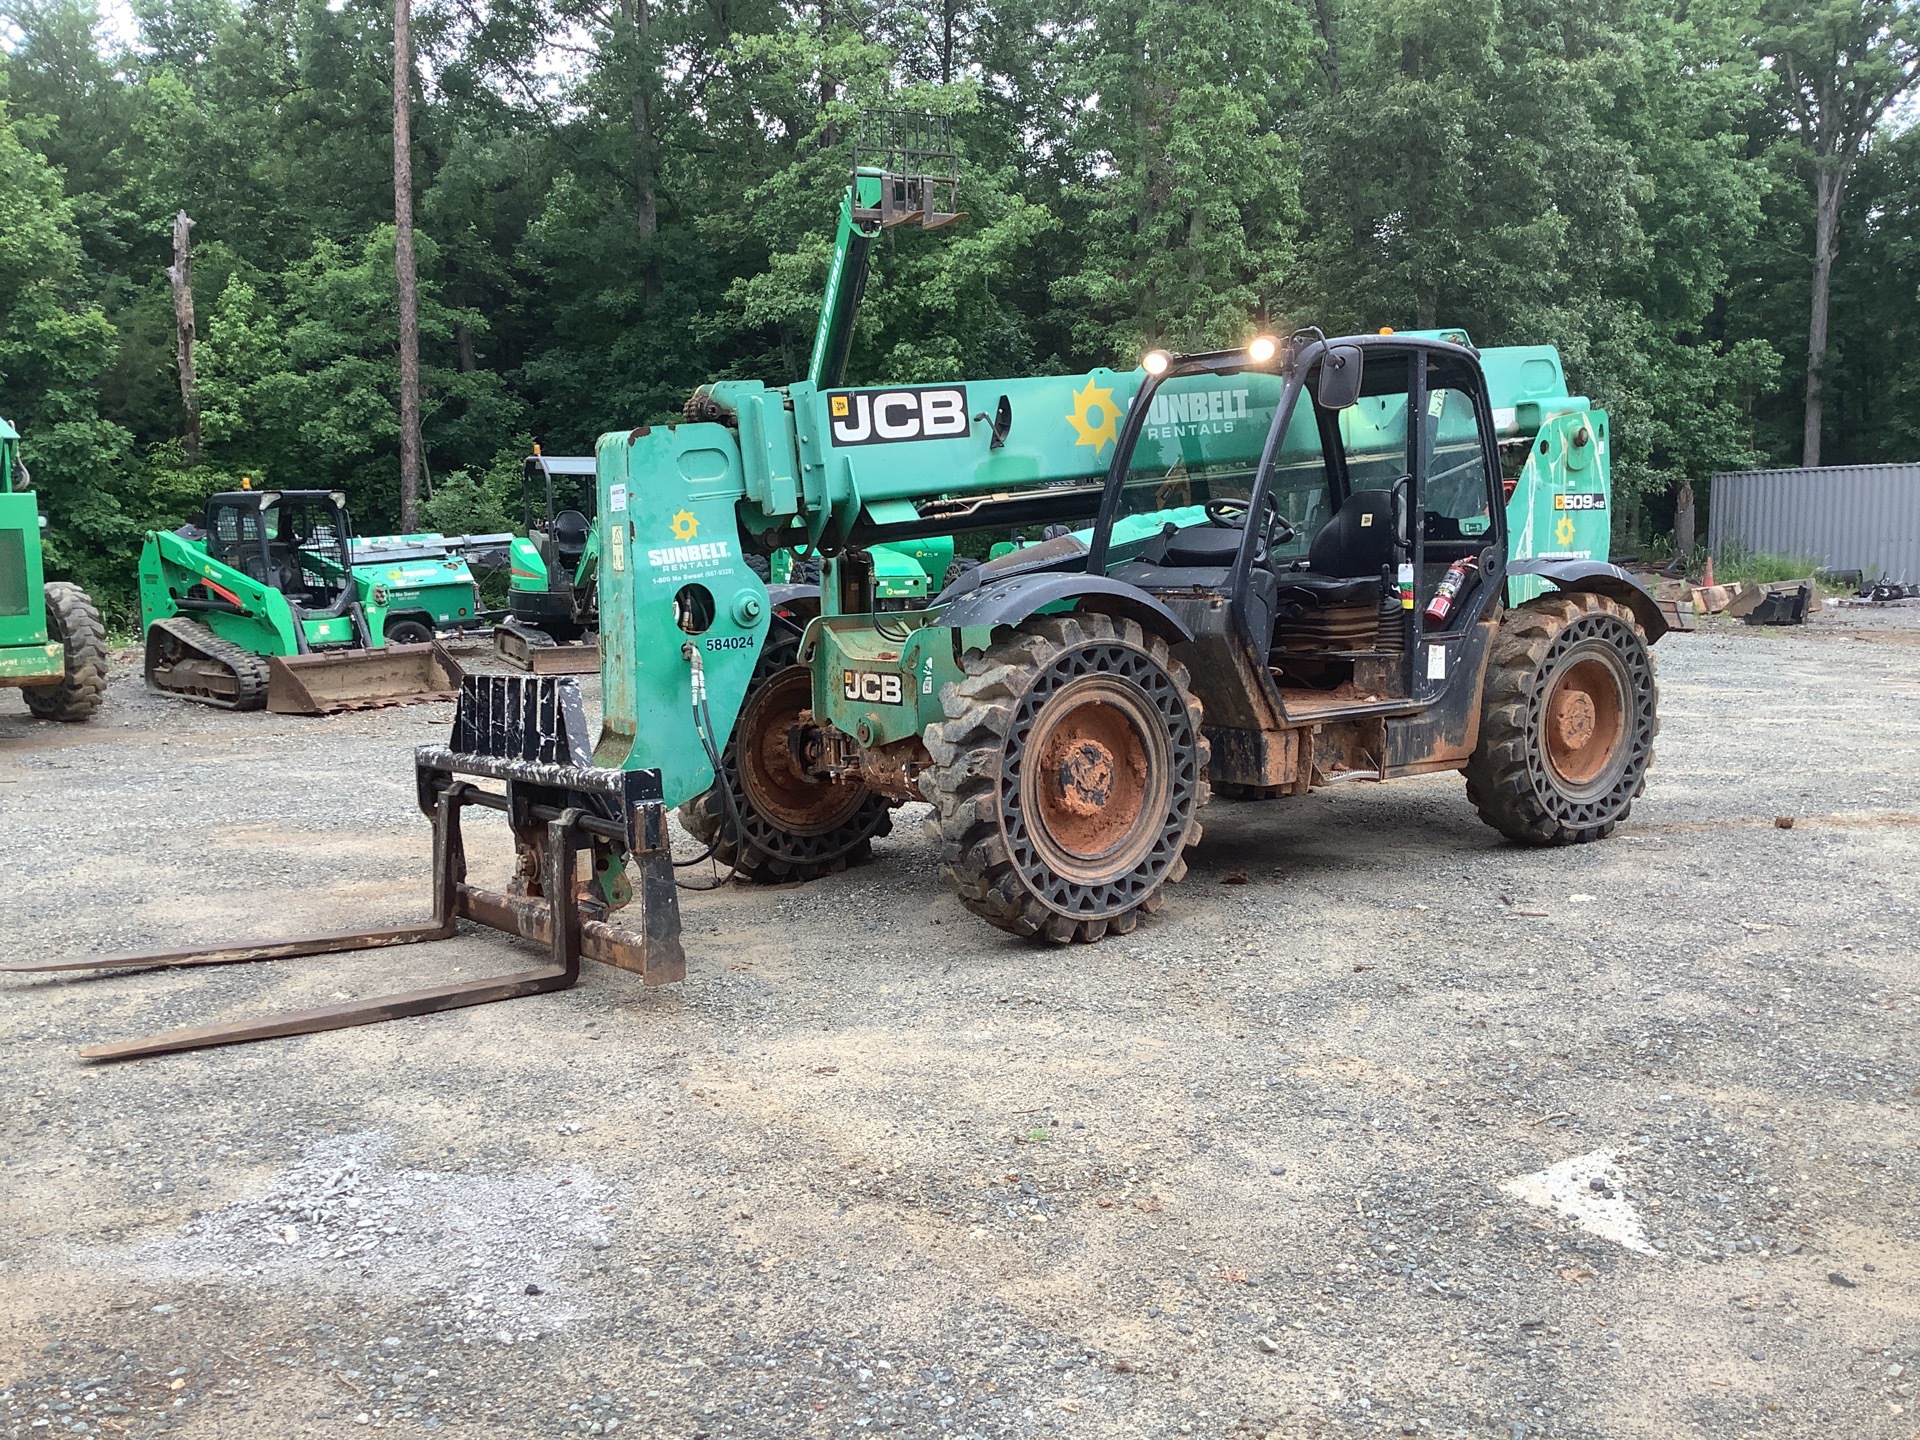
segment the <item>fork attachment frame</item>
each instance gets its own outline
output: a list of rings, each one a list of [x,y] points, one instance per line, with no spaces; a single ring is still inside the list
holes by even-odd
[[[535,968],[212,1026],[179,1029],[136,1040],[87,1047],[79,1053],[90,1060],[119,1060],[355,1026],[569,988],[578,981],[582,957],[634,972],[649,986],[684,979],[685,963],[659,771],[606,770],[593,766],[578,687],[573,680],[517,676],[466,676],[449,746],[421,746],[414,755],[419,806],[433,822],[433,914],[425,925],[1,967],[13,973],[126,970],[240,963],[381,948],[453,938],[463,918],[547,947],[547,962]],[[504,812],[514,836],[519,868],[507,893],[468,884],[460,818],[470,805]],[[627,902],[626,861],[636,861],[642,928],[637,933],[614,923],[613,905]],[[593,856],[593,874],[583,883],[577,862],[582,850]],[[498,792],[478,781],[502,782]]]

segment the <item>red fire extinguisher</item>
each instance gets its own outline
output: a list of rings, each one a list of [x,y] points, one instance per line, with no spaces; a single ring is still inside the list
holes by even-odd
[[[1451,612],[1455,601],[1466,585],[1468,578],[1476,568],[1476,560],[1470,558],[1457,561],[1449,567],[1425,610],[1426,619],[1435,625],[1443,624]]]

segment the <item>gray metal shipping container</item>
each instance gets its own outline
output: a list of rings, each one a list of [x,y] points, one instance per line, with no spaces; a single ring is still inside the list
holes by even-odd
[[[1902,583],[1920,582],[1920,463],[1800,468],[1714,473],[1710,495],[1709,547],[1716,552],[1729,541],[1736,541],[1753,551],[1808,556],[1830,571],[1860,570],[1867,578]]]

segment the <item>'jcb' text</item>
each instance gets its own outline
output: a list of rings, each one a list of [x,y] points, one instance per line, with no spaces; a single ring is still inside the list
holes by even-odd
[[[964,388],[940,387],[866,392],[846,392],[828,396],[831,437],[836,446],[952,439],[968,436],[970,425]]]
[[[843,674],[843,695],[846,700],[857,703],[898,705],[903,703],[903,682],[900,673],[865,672],[846,670]]]

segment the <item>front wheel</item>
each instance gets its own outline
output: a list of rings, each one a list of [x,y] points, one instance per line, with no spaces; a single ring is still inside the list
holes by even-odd
[[[1004,931],[1058,943],[1095,941],[1107,933],[1127,933],[1161,905],[1163,887],[1184,877],[1186,851],[1200,840],[1199,810],[1207,799],[1208,745],[1201,728],[1201,707],[1163,643],[1134,624],[1093,613],[1032,619],[1006,639],[966,658],[967,677],[944,692],[945,721],[927,728],[925,739],[934,764],[923,778],[923,793],[937,806],[943,873],[968,909]]]
[[[1478,745],[1466,768],[1468,795],[1484,820],[1510,839],[1535,846],[1583,843],[1604,838],[1624,819],[1644,786],[1658,729],[1658,692],[1648,643],[1629,609],[1591,592],[1543,596],[1508,613],[1501,622],[1486,677]]]

